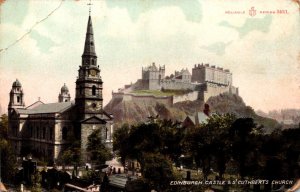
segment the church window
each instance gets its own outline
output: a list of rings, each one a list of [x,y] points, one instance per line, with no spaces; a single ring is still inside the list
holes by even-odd
[[[46,129],[47,128],[43,127],[43,137],[41,138],[45,139],[46,133]]]
[[[81,96],[83,89],[82,91],[82,86],[79,86],[79,92]]]
[[[17,101],[19,104],[20,100],[20,97],[18,95],[17,97]]]
[[[67,140],[67,134],[68,132],[67,127],[63,127],[62,132],[62,138],[63,140]]]
[[[39,138],[39,127],[37,127],[36,130],[36,138]]]
[[[97,86],[93,85],[92,90],[92,95],[96,95],[96,87]]]
[[[50,140],[54,139],[53,138],[53,130],[50,126],[49,135]]]
[[[94,46],[94,43],[93,42],[89,43],[92,45],[90,46]]]
[[[96,60],[92,59],[92,65],[95,65],[95,61]]]
[[[106,126],[105,133],[106,137],[105,135],[106,139],[108,139],[108,128]]]

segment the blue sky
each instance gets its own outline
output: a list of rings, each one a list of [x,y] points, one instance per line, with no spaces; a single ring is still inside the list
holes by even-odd
[[[268,110],[286,108],[300,108],[300,71],[300,36],[299,6],[291,0],[248,0],[240,1],[230,0],[226,1],[216,0],[205,1],[197,0],[184,1],[158,0],[114,0],[104,1],[92,0],[92,16],[96,45],[96,50],[104,83],[104,104],[111,99],[111,93],[124,85],[141,78],[141,68],[155,62],[159,65],[166,65],[166,71],[167,75],[183,68],[191,70],[195,63],[208,63],[230,69],[233,74],[233,81],[235,86],[239,87],[241,95],[247,104],[256,109]],[[62,85],[66,83],[74,100],[75,83],[84,43],[86,26],[88,17],[88,1],[80,0],[56,1],[36,0],[27,1],[7,0],[1,4],[0,25],[0,49],[4,49],[31,30],[23,39],[9,48],[0,52],[0,104],[4,109],[8,103],[8,94],[14,81],[17,77],[22,84],[25,94],[25,101],[28,105],[34,102],[39,96],[43,102],[57,102],[58,93]],[[268,10],[286,9],[289,14],[260,14],[259,10]],[[258,14],[252,18],[247,11],[254,6]],[[228,11],[245,11],[245,14],[224,14]],[[48,17],[52,10],[56,10]]]

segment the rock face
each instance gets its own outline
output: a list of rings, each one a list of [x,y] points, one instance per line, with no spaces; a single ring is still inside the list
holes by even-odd
[[[115,123],[118,124],[128,123],[130,124],[140,122],[145,122],[149,116],[155,116],[159,115],[160,118],[167,119],[171,119],[175,121],[183,121],[187,115],[194,115],[196,112],[203,111],[205,103],[199,100],[193,101],[187,101],[175,103],[171,106],[160,103],[154,101],[146,100],[142,102],[133,100],[129,101],[124,100],[119,98],[120,99],[113,99],[105,106],[105,110],[113,114],[114,115]],[[206,103],[210,106],[211,113],[218,113],[222,114],[227,113],[232,113],[239,117],[250,117],[255,119],[256,123],[265,127],[269,129],[278,127],[278,124],[275,120],[258,116],[250,106],[246,106],[242,98],[236,95],[230,94],[221,94],[214,97],[209,98]]]

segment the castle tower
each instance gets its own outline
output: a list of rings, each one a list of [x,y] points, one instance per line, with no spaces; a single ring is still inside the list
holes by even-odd
[[[78,73],[79,73],[78,77],[76,81],[76,91],[75,102],[78,108],[79,118],[81,119],[85,119],[95,115],[101,113],[103,105],[102,90],[102,78],[101,80],[99,65],[97,65],[97,58],[95,50],[95,44],[93,34],[93,30],[91,16],[89,16],[88,21],[85,42],[84,50],[82,56],[82,63],[79,67]]]
[[[60,102],[69,102],[71,98],[70,96],[68,87],[64,84],[61,88],[61,92],[59,93],[58,100]]]
[[[24,108],[25,106],[24,99],[24,95],[21,83],[20,83],[17,78],[16,81],[13,83],[12,88],[10,92],[10,98],[8,108],[9,115],[11,113],[13,109],[17,109]]]

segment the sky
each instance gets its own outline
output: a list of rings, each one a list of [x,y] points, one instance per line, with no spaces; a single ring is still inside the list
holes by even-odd
[[[154,62],[158,65],[166,65],[166,76],[183,68],[188,68],[190,72],[194,65],[200,63],[207,63],[228,69],[233,73],[233,85],[239,88],[239,92],[246,104],[257,110],[269,111],[290,108],[300,108],[300,7],[296,0],[225,0],[191,0],[187,1],[179,0],[92,0],[91,13],[93,25],[96,51],[103,81],[104,104],[108,103],[111,98],[112,91],[116,91],[126,84],[133,83],[141,77],[141,69]],[[2,112],[6,111],[9,100],[9,93],[13,82],[17,79],[21,82],[25,95],[25,102],[27,106],[41,98],[44,103],[57,102],[60,89],[65,82],[69,88],[72,99],[74,99],[75,83],[83,51],[86,28],[89,12],[88,1],[80,0],[27,0],[0,0],[0,103]],[[249,11],[253,7],[257,15],[250,16]],[[283,10],[280,15],[276,10]]]

